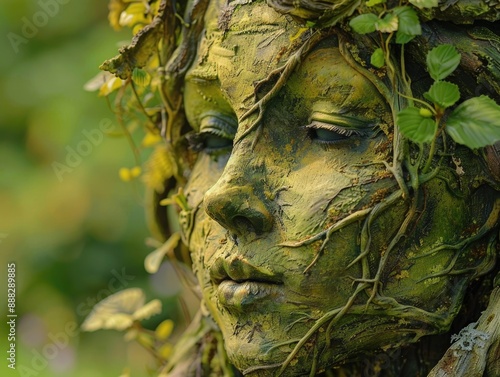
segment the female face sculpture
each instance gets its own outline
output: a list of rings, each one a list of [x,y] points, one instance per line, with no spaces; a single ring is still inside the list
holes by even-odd
[[[355,360],[359,355],[414,342],[422,336],[447,331],[459,310],[466,287],[472,278],[492,268],[495,251],[491,234],[500,212],[499,195],[476,177],[480,167],[467,151],[456,149],[455,164],[447,164],[416,190],[404,191],[390,169],[393,159],[393,125],[391,107],[372,81],[347,60],[345,49],[334,32],[309,50],[269,101],[270,82],[278,83],[286,62],[298,50],[305,28],[291,17],[279,14],[263,2],[226,6],[224,2],[212,2],[205,17],[206,32],[199,46],[197,59],[187,74],[184,95],[188,121],[197,134],[191,139],[199,152],[184,190],[191,211],[181,214],[185,239],[191,252],[193,268],[201,286],[204,304],[221,330],[229,360],[240,370],[253,375],[273,375],[282,368],[286,376],[304,375]]]

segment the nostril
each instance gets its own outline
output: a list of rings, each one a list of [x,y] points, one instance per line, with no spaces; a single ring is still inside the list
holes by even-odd
[[[258,198],[253,192],[251,187],[234,186],[228,188],[227,185],[213,186],[205,195],[204,200],[204,204],[205,210],[208,215],[231,233],[239,237],[252,233],[259,236],[271,230],[273,222],[272,217],[267,208],[265,203]]]
[[[241,232],[251,232],[255,233],[257,230],[254,226],[254,224],[247,218],[243,216],[237,215],[239,216],[235,216],[232,218],[232,222],[233,226]]]

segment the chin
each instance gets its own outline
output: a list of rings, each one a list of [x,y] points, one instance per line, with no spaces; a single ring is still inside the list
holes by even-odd
[[[365,310],[361,306],[352,308],[360,314],[348,314],[336,323],[334,319],[327,321],[321,326],[317,326],[323,318],[293,326],[284,326],[291,320],[269,313],[253,318],[250,314],[243,319],[221,315],[219,324],[223,334],[225,347],[230,362],[246,376],[297,376],[310,375],[312,365],[317,374],[328,369],[333,369],[349,364],[361,365],[375,355],[416,342],[423,336],[440,333],[451,324],[451,316],[442,316],[438,326],[416,312],[412,314],[401,307],[402,313],[391,315],[384,310]],[[437,316],[428,314],[436,319]]]

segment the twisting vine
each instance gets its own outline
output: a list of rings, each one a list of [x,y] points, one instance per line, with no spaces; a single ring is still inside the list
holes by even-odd
[[[348,44],[339,32],[339,48],[348,63],[374,83],[390,105],[394,118],[393,163],[383,162],[399,184],[400,189],[373,207],[362,210],[348,216],[321,232],[302,241],[284,243],[279,246],[295,248],[322,240],[321,246],[310,264],[305,268],[304,273],[309,271],[324,251],[333,233],[354,222],[364,219],[361,235],[360,253],[345,269],[361,262],[362,278],[352,278],[358,285],[344,306],[328,312],[314,323],[303,337],[287,344],[296,342],[295,347],[279,367],[277,376],[281,375],[307,341],[323,326],[328,323],[325,339],[328,343],[331,329],[350,309],[359,293],[368,291],[365,312],[372,302],[377,306],[390,301],[395,310],[409,310],[394,299],[383,296],[381,279],[391,252],[395,250],[417,215],[420,189],[421,185],[438,175],[440,163],[446,152],[445,132],[457,142],[473,149],[490,145],[500,138],[500,107],[492,100],[485,96],[469,99],[450,112],[449,110],[461,97],[457,86],[443,80],[457,68],[460,61],[460,55],[452,45],[441,45],[431,50],[427,56],[427,68],[435,82],[423,96],[432,104],[413,97],[411,83],[405,66],[404,45],[421,33],[420,21],[410,2],[389,10],[385,0],[371,0],[359,8],[362,13],[368,8],[378,8],[379,13],[364,13],[349,20],[349,25],[357,32],[363,34],[378,32],[381,41],[380,47],[373,52],[370,63],[377,68],[386,67],[390,87],[385,86],[373,73],[354,60],[346,48]],[[370,253],[371,238],[370,231],[374,219],[401,199],[410,200],[410,189],[413,193],[405,219],[381,255],[375,275],[372,278],[367,258]],[[442,245],[431,252],[443,249],[460,251],[492,229],[491,219],[498,219],[496,204],[489,219],[476,234],[456,245]],[[247,136],[260,121],[267,103],[283,85],[276,85],[253,107],[249,113],[259,109],[259,117],[243,135]],[[444,270],[421,280],[451,274],[460,253],[458,251]],[[400,67],[396,68],[392,56],[392,39],[401,45]],[[437,150],[438,139],[443,135],[443,149],[435,169],[430,172]],[[408,142],[417,143],[418,154],[414,162],[409,159]],[[293,59],[283,67],[284,71],[298,63],[298,59]],[[427,1],[418,5],[431,8],[436,7],[437,3]],[[463,273],[482,270],[482,265],[455,273]],[[485,265],[491,262],[492,240],[488,247],[490,257],[486,258]],[[409,181],[404,178],[403,165],[409,174]],[[253,366],[244,374],[260,369]],[[416,101],[424,107],[419,108],[412,106]],[[277,344],[272,349],[286,344]],[[409,106],[404,105],[406,99]],[[399,93],[399,97],[392,94]]]
[[[452,45],[440,45],[429,51],[426,62],[427,70],[434,81],[422,98],[416,98],[412,90],[405,59],[405,45],[422,34],[420,15],[424,12],[432,12],[438,5],[437,0],[403,0],[394,6],[395,2],[383,0],[339,1],[340,11],[334,15],[328,10],[315,22],[307,21],[307,31],[300,35],[302,45],[296,49],[285,64],[274,70],[263,80],[256,84],[254,105],[238,120],[242,122],[254,115],[258,115],[233,144],[236,144],[256,130],[252,146],[258,141],[266,109],[310,51],[321,41],[334,34],[338,36],[340,52],[348,64],[372,82],[390,106],[393,120],[392,159],[383,163],[396,182],[395,189],[376,203],[348,215],[322,231],[301,241],[281,243],[279,247],[295,248],[321,241],[319,249],[303,273],[308,273],[325,251],[334,233],[356,222],[361,224],[359,253],[345,268],[361,264],[361,277],[350,277],[355,285],[351,295],[343,306],[331,310],[316,319],[306,315],[290,325],[290,329],[298,322],[315,321],[303,337],[274,345],[268,352],[282,346],[294,344],[294,348],[283,362],[272,365],[250,367],[244,375],[263,369],[277,369],[277,375],[282,374],[307,342],[320,335],[320,330],[326,326],[324,336],[329,344],[332,329],[348,313],[356,315],[377,315],[377,308],[404,318],[416,318],[430,327],[443,328],[449,325],[443,317],[399,302],[383,295],[382,276],[389,260],[418,215],[423,185],[440,174],[443,158],[449,151],[446,136],[472,149],[479,149],[500,139],[500,106],[486,96],[470,98],[457,105],[460,98],[458,86],[445,80],[460,64],[461,54]],[[185,180],[185,165],[189,164],[189,157],[182,142],[187,127],[183,107],[182,86],[186,72],[192,63],[204,25],[203,19],[209,0],[178,1],[174,0],[110,0],[110,21],[114,28],[131,27],[134,36],[131,44],[121,49],[118,56],[105,62],[101,67],[105,71],[92,86],[110,102],[114,95],[114,110],[135,156],[136,168],[123,170],[122,179],[129,180],[142,175],[147,184],[159,193],[168,192],[167,181],[181,188]],[[218,358],[220,375],[233,376],[220,335],[206,318],[194,320],[192,341],[180,346],[181,350],[168,361],[167,370],[198,341],[206,345],[201,354],[205,359]],[[157,306],[144,307],[144,297],[134,290],[137,302],[124,327],[153,353],[164,352],[158,359],[164,363],[169,345],[165,340],[170,335],[171,323],[163,324],[163,332],[151,333],[141,327],[139,321],[157,311]],[[455,251],[444,270],[426,276],[422,280],[448,275],[476,272],[487,267],[483,264],[470,269],[454,270],[461,251],[494,229],[500,212],[500,201],[496,201],[487,220],[475,234],[455,244],[441,243],[415,257],[420,258],[444,250]],[[407,210],[403,221],[382,252],[373,277],[368,259],[372,249],[372,230],[375,220],[396,204],[403,202]],[[165,256],[172,257],[182,237],[177,231],[162,244],[155,243],[156,249],[146,260],[146,269],[154,273]],[[352,32],[364,35],[379,46],[370,55],[371,67],[367,67],[350,53],[354,44],[349,36]],[[181,189],[162,202],[166,204],[175,203],[180,209],[181,221],[187,230],[183,240],[191,234],[195,214],[199,207],[190,210]],[[143,174],[141,171],[141,151],[149,147],[155,148]],[[137,130],[137,120],[145,126],[145,135],[139,147],[131,134]],[[494,234],[488,243],[486,265],[494,258]],[[313,361],[310,376],[314,375],[320,349],[314,340]],[[99,316],[89,319],[89,329],[106,316]],[[270,84],[272,88],[258,99],[258,90]],[[367,294],[365,305],[358,305],[358,296]],[[273,0],[269,0],[279,11],[282,6]],[[416,156],[410,157],[409,149],[416,150]]]

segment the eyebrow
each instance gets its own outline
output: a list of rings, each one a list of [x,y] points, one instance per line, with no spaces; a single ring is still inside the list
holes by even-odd
[[[325,100],[320,100],[313,104],[310,113],[310,119],[315,114],[321,116],[322,115],[332,119],[336,118],[341,121],[355,122],[362,126],[363,124],[368,125],[373,122],[373,118],[362,116],[372,107],[366,106],[365,102],[359,103],[354,106],[350,104],[346,106],[345,102],[339,107]]]
[[[199,64],[187,73],[185,79],[189,81],[195,81],[202,84],[207,83],[218,80],[217,65],[213,62],[204,62],[206,63]],[[211,46],[211,53],[222,58],[230,58],[235,56],[235,49],[229,49],[219,46]]]
[[[198,65],[198,66],[188,72],[185,77],[185,80],[195,82],[202,84],[207,84],[216,81],[218,78],[216,69],[210,69],[211,67],[202,66]]]

